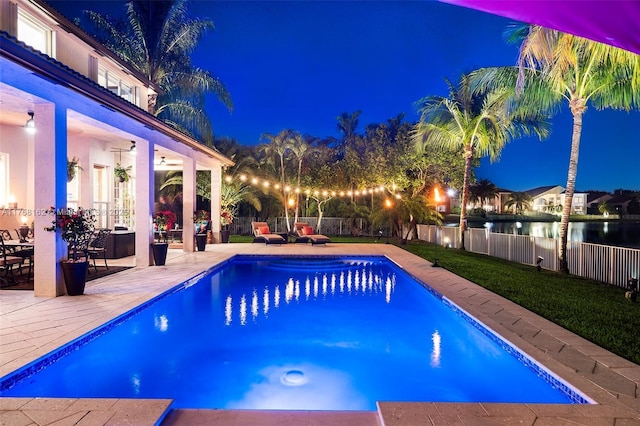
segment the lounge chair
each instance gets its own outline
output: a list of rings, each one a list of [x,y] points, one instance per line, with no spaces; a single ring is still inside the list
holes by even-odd
[[[285,239],[282,235],[276,234],[271,233],[268,226],[267,222],[252,222],[252,229],[254,234],[254,238],[253,242],[263,242],[268,245],[269,244],[283,244],[287,243],[287,239]]]
[[[330,238],[324,235],[320,234],[316,234],[314,229],[307,223],[302,222],[298,222],[294,224],[294,226],[297,235],[295,243],[306,243],[310,241],[312,245],[321,244],[325,244],[331,242]]]

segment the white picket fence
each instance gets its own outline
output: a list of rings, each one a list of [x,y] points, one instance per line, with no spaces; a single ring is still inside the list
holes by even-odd
[[[630,279],[640,279],[640,249],[634,249],[589,243],[569,241],[567,245],[567,259],[571,274],[626,288],[630,287]],[[533,266],[537,263],[538,257],[542,257],[541,267],[550,270],[558,270],[558,252],[559,240],[550,238],[518,235],[491,232],[487,229],[475,228],[465,230],[465,249],[472,252],[483,254]],[[459,248],[458,227],[438,227],[434,225],[418,225],[418,239],[447,247]]]

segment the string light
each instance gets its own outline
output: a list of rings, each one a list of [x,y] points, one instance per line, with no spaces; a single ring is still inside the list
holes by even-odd
[[[334,190],[318,188],[304,188],[288,185],[284,186],[284,193],[301,194],[317,197],[321,195],[325,198],[334,197],[357,197],[389,192],[391,196],[397,199],[403,199],[396,183],[392,183],[390,186],[380,185],[365,185],[365,188],[355,189],[334,189]],[[245,174],[241,174],[235,178],[244,183],[249,183],[255,186],[261,186],[265,188],[272,188],[277,191],[281,189],[280,183],[273,183],[266,179],[261,179],[257,177],[252,177]],[[228,175],[224,177],[225,182],[230,183],[234,180],[234,176]]]

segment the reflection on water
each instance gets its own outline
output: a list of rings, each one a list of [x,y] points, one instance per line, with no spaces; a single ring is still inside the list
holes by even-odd
[[[25,377],[22,369],[0,384],[0,396],[79,398],[171,398],[173,408],[329,410],[377,410],[376,401],[476,402],[569,404],[587,402],[582,396],[567,393],[568,387],[534,362],[425,289],[389,261],[375,258],[356,263],[350,260],[315,258],[259,260],[252,257],[233,261],[182,290],[174,291],[88,341],[49,362],[37,361],[46,366]]]
[[[258,298],[258,289],[253,287],[250,294],[244,293],[238,297],[228,293],[225,299],[225,314],[224,325],[229,326],[233,325],[235,311],[240,325],[247,325],[247,301],[250,297],[250,313],[253,323],[261,314],[267,318],[272,302],[274,310],[293,302],[298,303],[331,297],[338,295],[365,295],[383,297],[386,303],[390,303],[396,282],[396,276],[393,272],[385,277],[373,273],[366,263],[361,269],[352,269],[333,272],[328,271],[321,274],[308,275],[302,280],[289,277],[283,282],[270,285],[262,290],[262,298]]]
[[[640,222],[600,221],[593,222],[569,222],[568,239],[572,241],[610,245],[622,247],[640,248]],[[492,232],[522,235],[529,235],[537,237],[560,238],[560,222],[487,222],[483,223],[472,223],[471,227],[484,227]]]

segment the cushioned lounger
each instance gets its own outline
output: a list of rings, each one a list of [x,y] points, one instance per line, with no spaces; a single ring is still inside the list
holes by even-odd
[[[252,229],[254,234],[254,238],[253,242],[265,242],[265,244],[284,244],[288,241],[279,234],[273,234],[270,232],[268,224],[265,222],[252,222]]]
[[[324,235],[320,234],[316,234],[312,227],[310,227],[307,223],[299,222],[294,224],[295,229],[297,237],[296,242],[304,243],[311,242],[312,245],[321,244],[325,244],[331,242],[330,238]]]

